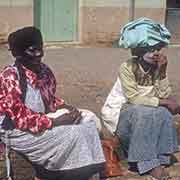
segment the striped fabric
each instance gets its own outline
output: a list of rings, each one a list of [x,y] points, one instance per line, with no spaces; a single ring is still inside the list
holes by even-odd
[[[173,124],[173,117],[167,109],[163,107],[153,107],[138,105],[130,105],[125,108],[123,108],[120,114],[120,118],[119,123],[117,127],[116,133],[126,146],[126,149],[128,153],[128,162],[134,162],[138,163],[138,169],[141,174],[145,173],[153,168],[158,166],[162,164],[170,164],[169,156],[164,156],[164,154],[169,155],[177,151],[178,150],[177,146],[177,142],[176,131]]]
[[[80,110],[82,113],[82,118],[80,124],[76,125],[69,125],[53,127],[42,132],[35,134],[25,131],[16,128],[12,130],[8,130],[8,139],[2,134],[2,141],[7,144],[7,146],[16,151],[24,155],[32,162],[36,164],[41,165],[45,168],[52,171],[71,170],[83,167],[90,166],[94,166],[104,164],[105,160],[98,132],[96,126],[96,121],[100,121],[95,114],[87,110]],[[39,89],[32,87],[28,82],[27,87],[25,102],[26,107],[34,112],[41,114],[45,112],[45,108],[43,100]],[[4,118],[4,116],[0,116],[0,120]]]

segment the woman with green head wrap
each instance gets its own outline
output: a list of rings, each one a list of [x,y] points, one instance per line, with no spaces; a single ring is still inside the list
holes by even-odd
[[[180,113],[180,107],[176,101],[170,98],[171,92],[171,87],[170,87],[167,75],[167,57],[163,54],[162,49],[169,44],[169,41],[171,36],[168,30],[163,26],[149,19],[141,18],[126,25],[122,30],[119,42],[120,47],[131,49],[132,58],[122,64],[119,70],[119,78],[121,82],[122,88],[127,101],[126,104],[120,114],[119,121],[116,132],[115,133],[122,143],[126,145],[126,150],[130,167],[135,164],[136,169],[141,174],[149,173],[153,178],[160,179],[168,176],[168,173],[164,167],[170,164],[170,157],[177,149],[176,131],[173,125],[173,115]]]

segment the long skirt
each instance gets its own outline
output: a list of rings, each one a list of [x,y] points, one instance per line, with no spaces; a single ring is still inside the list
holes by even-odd
[[[103,153],[99,136],[94,120],[90,118],[92,115],[89,111],[85,111],[81,123],[77,125],[69,125],[53,127],[52,129],[48,130],[36,135],[16,129],[7,131],[9,137],[7,142],[10,147],[16,151],[26,156],[32,163],[43,166],[45,169],[53,171],[71,170],[88,166],[95,166],[105,162],[104,155]],[[3,142],[6,139],[2,138]]]
[[[128,157],[128,162],[136,162],[156,160],[162,155],[172,154],[177,151],[177,140],[175,127],[174,127],[172,114],[164,107],[153,107],[138,105],[131,105],[121,111],[117,128],[116,133],[125,146],[127,151]]]

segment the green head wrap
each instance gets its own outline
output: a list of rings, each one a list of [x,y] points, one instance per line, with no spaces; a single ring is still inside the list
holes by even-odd
[[[119,40],[119,47],[126,48],[145,48],[150,46],[154,46],[160,43],[165,45],[166,46],[168,45],[170,41],[171,35],[167,28],[163,25],[157,23],[150,19],[146,18],[140,18],[129,23],[123,27],[121,32],[121,36]]]

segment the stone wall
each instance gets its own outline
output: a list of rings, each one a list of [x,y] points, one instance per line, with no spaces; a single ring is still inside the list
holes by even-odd
[[[90,43],[92,44],[98,42],[112,42],[119,37],[120,28],[128,22],[131,15],[130,8],[131,0],[79,0],[79,14],[78,21],[79,25],[78,32],[78,41],[84,43]],[[33,0],[1,0],[0,3],[0,40],[2,36],[6,38],[7,34],[17,28],[33,24]],[[166,7],[166,0],[153,0],[149,1],[139,0],[135,0],[134,18],[145,16],[151,18],[161,23],[165,23]]]
[[[21,27],[34,24],[33,23],[33,0],[1,0],[0,3],[0,42],[2,42],[6,41],[8,33],[20,27]]]
[[[118,38],[121,27],[128,22],[129,16],[129,1],[125,0],[103,0],[99,1],[95,0],[84,0],[82,5],[80,9],[82,15],[80,20],[81,26],[81,31],[80,38],[81,36],[81,41],[86,42],[92,43],[95,42],[106,42],[113,41]]]
[[[112,1],[106,0],[84,0],[81,5],[80,12],[81,10],[80,28],[81,34],[80,32],[81,41],[90,43],[97,42],[111,42],[115,40],[119,37],[120,29],[129,21],[131,14],[130,10],[131,0],[110,0]],[[134,14],[134,18],[145,17],[151,18],[160,23],[165,23],[166,7],[166,0],[153,0],[149,1],[139,0],[135,0]]]
[[[134,18],[145,17],[151,18],[152,19],[158,22],[163,24],[165,23],[166,11],[166,0],[152,0],[148,1],[140,0],[135,0],[135,13]]]
[[[29,26],[33,24],[33,11],[31,6],[16,6],[12,7],[4,6],[0,6],[0,23],[3,23],[7,25],[8,27],[8,31],[10,32],[17,29],[18,28],[25,26]],[[1,31],[4,31],[4,28],[6,29],[6,26],[3,26],[5,27],[1,29]]]

